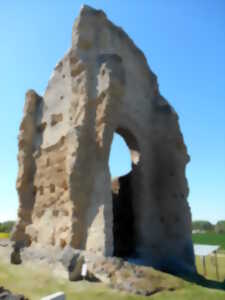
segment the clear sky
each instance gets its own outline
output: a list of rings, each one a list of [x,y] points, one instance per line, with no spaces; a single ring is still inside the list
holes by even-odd
[[[86,4],[103,9],[112,21],[123,28],[140,48],[144,51],[151,69],[157,74],[161,93],[174,107],[180,117],[180,124],[191,160],[187,168],[187,175],[190,188],[189,201],[192,211],[193,219],[207,219],[215,223],[218,219],[225,219],[225,0],[169,0],[102,0],[90,1],[86,0]],[[76,0],[40,0],[36,1],[22,0],[0,0],[0,86],[1,90],[0,125],[1,140],[0,157],[0,221],[15,218],[18,205],[18,201],[15,186],[17,171],[17,137],[23,109],[25,91],[31,88],[35,89],[39,94],[43,94],[52,71],[56,63],[64,54],[70,46],[72,25],[80,7],[84,2]],[[123,174],[130,169],[130,156],[121,139],[117,137],[114,141],[110,161],[112,176]]]

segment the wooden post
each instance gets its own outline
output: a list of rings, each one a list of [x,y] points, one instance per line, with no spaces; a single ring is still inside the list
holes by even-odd
[[[215,259],[216,273],[217,279],[219,282],[219,276],[218,263],[217,251],[215,251]]]
[[[203,273],[205,278],[207,274],[206,269],[206,263],[205,256],[203,256]]]

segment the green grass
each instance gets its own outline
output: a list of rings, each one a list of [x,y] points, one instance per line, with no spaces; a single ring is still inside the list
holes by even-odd
[[[9,238],[9,233],[0,232],[0,239],[4,239]]]
[[[90,283],[85,281],[75,282],[71,282],[54,277],[48,270],[40,267],[26,267],[22,265],[17,266],[8,264],[8,263],[0,261],[0,284],[16,293],[23,293],[31,300],[38,300],[42,297],[59,291],[64,291],[66,294],[67,300],[140,300],[148,299],[155,300],[192,300],[196,299],[201,300],[225,300],[225,291],[205,288],[185,281],[180,285],[181,280],[173,276],[173,281],[178,280],[180,287],[177,291],[159,292],[148,298],[138,295],[134,295],[110,289],[106,285],[99,283]],[[169,274],[168,279],[168,283],[171,279]]]
[[[0,284],[9,289],[15,293],[22,293],[27,296],[31,300],[39,300],[43,297],[50,294],[60,291],[64,291],[66,294],[66,300],[101,300],[105,299],[110,300],[142,300],[147,299],[144,297],[128,294],[124,292],[120,292],[109,288],[105,285],[101,283],[91,283],[86,281],[70,282],[66,280],[54,277],[48,270],[42,267],[38,268],[29,268],[22,265],[17,266],[4,263],[0,262]]]
[[[175,292],[162,292],[152,296],[149,298],[145,298],[145,300],[196,300],[224,300],[225,298],[225,292],[217,290],[205,288],[200,287],[196,285],[191,284],[186,287],[182,289]],[[142,298],[137,298],[140,299]]]
[[[203,244],[216,245],[220,245],[222,250],[225,250],[225,234],[218,234],[214,232],[207,232],[205,233],[197,233],[192,235],[192,239],[195,244]]]

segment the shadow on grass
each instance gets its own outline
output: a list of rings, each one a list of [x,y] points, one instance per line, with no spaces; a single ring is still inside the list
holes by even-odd
[[[203,276],[197,273],[193,273],[195,274],[182,275],[184,274],[178,276],[185,280],[191,283],[193,283],[207,288],[220,290],[225,291],[225,280],[222,282],[217,281],[213,280],[207,279]]]

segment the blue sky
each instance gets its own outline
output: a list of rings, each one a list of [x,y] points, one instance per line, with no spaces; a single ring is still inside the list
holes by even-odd
[[[189,200],[192,211],[193,219],[207,219],[215,223],[218,219],[225,219],[225,0],[191,0],[187,1],[173,0],[126,0],[90,1],[86,0],[86,4],[103,9],[112,21],[123,28],[140,48],[144,51],[151,69],[157,74],[161,93],[174,106],[180,117],[180,124],[191,160],[187,168],[187,175],[190,189]],[[51,73],[56,63],[64,54],[70,46],[72,25],[80,7],[84,2],[80,1],[42,0],[35,1],[21,0],[0,1],[0,64],[1,68],[0,77],[1,96],[0,119],[1,146],[0,153],[0,221],[15,218],[18,205],[18,201],[15,186],[17,171],[17,139],[19,124],[21,120],[24,102],[24,96],[27,89],[33,88],[41,95],[44,91]],[[111,153],[110,163],[112,175],[114,176],[126,173],[130,166],[130,159],[129,154],[121,138],[117,137],[114,141]]]

